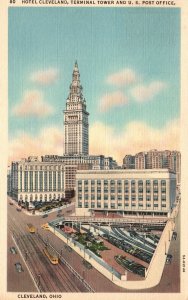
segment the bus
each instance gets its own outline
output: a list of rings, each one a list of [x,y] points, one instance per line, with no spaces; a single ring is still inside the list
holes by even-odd
[[[36,228],[30,223],[28,223],[27,226],[28,231],[31,233],[35,233],[36,232]]]
[[[48,258],[52,264],[58,264],[59,260],[58,262],[58,257],[55,252],[51,247],[48,246],[44,248],[43,251]]]

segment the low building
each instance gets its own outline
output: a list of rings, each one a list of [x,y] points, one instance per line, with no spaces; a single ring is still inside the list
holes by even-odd
[[[113,212],[123,215],[149,215],[154,216],[161,215],[166,216],[170,214],[174,204],[176,196],[176,174],[167,169],[135,170],[128,170],[123,169],[119,170],[99,170],[77,171],[76,178],[76,215],[90,215],[98,211],[104,212],[106,214]]]

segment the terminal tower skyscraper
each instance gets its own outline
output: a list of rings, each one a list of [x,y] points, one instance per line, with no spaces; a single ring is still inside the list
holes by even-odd
[[[80,75],[77,62],[75,62],[72,77],[72,82],[70,85],[70,91],[68,97],[66,101],[66,110],[64,110],[64,149],[65,155],[89,155],[89,136],[88,131],[89,127],[88,118],[89,114],[86,109],[86,101],[83,96],[82,91],[83,89],[80,83]]]

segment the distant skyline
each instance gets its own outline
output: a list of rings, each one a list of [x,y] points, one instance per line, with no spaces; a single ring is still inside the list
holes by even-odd
[[[56,154],[60,155],[64,154],[63,143],[63,115],[71,81],[74,63],[77,59],[83,88],[83,94],[86,100],[89,115],[90,135],[90,154],[102,154],[114,157],[120,164],[125,154],[134,154],[140,151],[147,151],[151,149],[166,150],[179,150],[180,87],[180,9],[164,8],[41,8],[18,8],[9,8],[9,156],[9,160],[18,159],[32,155]]]

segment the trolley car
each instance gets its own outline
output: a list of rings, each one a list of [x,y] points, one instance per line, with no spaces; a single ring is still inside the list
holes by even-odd
[[[43,251],[48,258],[52,264],[58,264],[59,260],[58,262],[58,257],[55,252],[51,247],[47,246],[47,247],[43,249]]]

